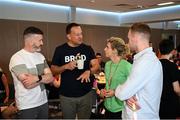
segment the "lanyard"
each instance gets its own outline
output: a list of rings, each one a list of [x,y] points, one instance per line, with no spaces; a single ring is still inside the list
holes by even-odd
[[[110,65],[110,70],[108,82],[108,86],[110,87],[112,80],[113,75],[115,74],[119,65],[120,61],[119,60],[118,64],[113,72],[112,71],[112,61]]]

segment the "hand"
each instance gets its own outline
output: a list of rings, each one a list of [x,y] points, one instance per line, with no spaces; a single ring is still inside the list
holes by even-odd
[[[102,98],[106,97],[106,89],[101,89],[100,92],[100,97]]]
[[[139,104],[138,105],[138,101],[136,97],[134,96],[132,97],[127,100],[126,101],[127,106],[132,110],[135,111],[139,110],[141,108]]]
[[[57,75],[54,77],[54,81],[52,83],[54,87],[59,88],[61,83],[61,75]]]
[[[4,103],[7,103],[9,101],[9,97],[7,97],[4,99]]]
[[[115,91],[111,89],[110,90],[106,90],[106,97],[113,97],[115,95]]]
[[[99,95],[100,95],[101,91],[97,88],[96,90],[96,94]]]
[[[36,83],[37,80],[38,82],[38,78],[39,79],[37,75],[28,74],[24,74],[24,76],[22,82],[25,87],[26,88],[30,87],[32,84]]]
[[[85,72],[80,75],[77,79],[77,80],[81,80],[81,82],[82,84],[85,80],[86,84],[88,82],[90,82],[90,70],[86,70]]]
[[[66,64],[65,65],[65,69],[72,70],[76,68],[77,66],[77,65],[76,61],[72,61]]]

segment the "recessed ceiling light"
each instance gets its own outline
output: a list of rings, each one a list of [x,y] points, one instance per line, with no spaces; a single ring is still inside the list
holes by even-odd
[[[91,3],[95,3],[95,0],[90,0]]]
[[[156,4],[160,6],[167,5],[174,4],[174,2],[167,2],[165,3],[164,3]]]
[[[137,8],[143,8],[143,6],[141,5],[137,5]]]

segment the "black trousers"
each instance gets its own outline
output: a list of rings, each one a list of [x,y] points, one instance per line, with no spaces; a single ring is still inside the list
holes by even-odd
[[[23,110],[20,110],[17,114],[17,119],[48,119],[48,103],[46,103],[42,105],[37,107]]]
[[[106,109],[104,110],[106,110],[105,113],[105,119],[122,119],[121,114],[122,116],[122,111],[118,112],[111,112]]]

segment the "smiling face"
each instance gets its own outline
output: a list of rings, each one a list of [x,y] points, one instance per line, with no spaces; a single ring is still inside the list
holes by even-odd
[[[80,26],[76,26],[72,27],[70,32],[71,33],[67,34],[67,37],[69,41],[68,41],[71,45],[76,46],[80,45],[80,43],[81,45],[83,41],[82,38],[83,40],[82,30]]]
[[[24,46],[25,44],[24,49],[27,50],[29,52],[39,52],[41,51],[41,47],[43,44],[43,32],[38,28],[31,26],[29,27],[24,30],[23,37],[25,43]]]
[[[36,52],[40,52],[41,50],[41,48],[43,44],[43,36],[39,34],[35,34],[34,36],[33,34],[32,46],[32,50]]]
[[[25,47],[28,51],[33,52],[40,52],[41,50],[41,48],[43,44],[43,35],[39,34],[30,34],[26,36],[25,43]]]

